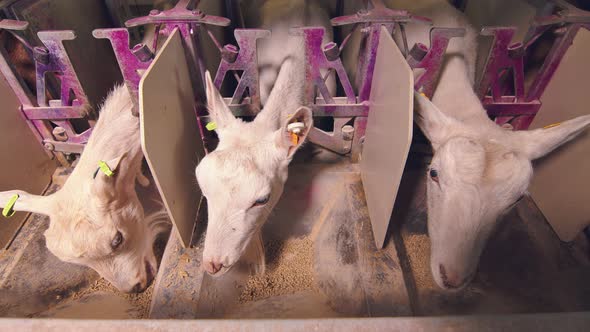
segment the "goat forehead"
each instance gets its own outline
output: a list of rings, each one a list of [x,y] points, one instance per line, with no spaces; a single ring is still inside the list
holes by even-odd
[[[450,139],[440,146],[433,157],[432,165],[440,170],[448,176],[454,177],[458,180],[469,177],[474,181],[474,178],[482,175],[486,167],[486,152],[484,147],[478,142],[472,139],[463,137]]]
[[[266,194],[270,189],[273,177],[272,172],[267,172],[256,157],[244,150],[224,150],[222,151],[215,151],[204,158],[197,171],[197,179],[202,190],[209,200],[213,202],[224,201],[234,202],[239,205],[245,201],[249,202],[254,196]],[[262,162],[268,163],[269,159]]]
[[[276,164],[276,161],[270,151],[266,151],[262,148],[239,146],[214,151],[205,157],[197,169],[198,177],[216,178],[221,181],[230,181],[233,179],[245,177],[266,177],[265,175],[272,171]]]
[[[237,122],[223,131],[223,139],[220,143],[220,147],[227,148],[251,148],[263,145],[271,138],[274,131],[263,124],[254,121],[252,122]]]

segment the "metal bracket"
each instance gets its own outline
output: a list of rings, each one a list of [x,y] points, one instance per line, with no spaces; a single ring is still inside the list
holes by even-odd
[[[323,27],[318,28],[292,28],[289,32],[293,35],[303,36],[305,48],[305,62],[307,65],[305,71],[306,84],[305,88],[304,97],[311,104],[313,104],[320,109],[322,104],[335,105],[335,101],[329,92],[323,76],[322,77],[321,70],[334,70],[344,90],[346,97],[346,104],[356,104],[356,96],[340,59],[338,47],[335,43],[328,43],[322,48],[322,41],[325,31]],[[309,140],[314,143],[329,149],[338,153],[345,154],[351,151],[352,140],[345,140],[345,134],[342,129],[352,118],[348,117],[341,118],[335,117],[333,131],[332,133],[328,133],[317,128],[313,128],[309,135]],[[317,88],[322,98],[315,99],[315,94]]]
[[[373,8],[369,10],[359,10],[356,14],[352,15],[336,17],[331,20],[333,26],[337,26],[361,23],[401,23],[401,24],[413,22],[430,24],[431,20],[427,18],[413,15],[407,11],[403,10],[395,10],[387,8],[383,3],[382,0],[369,0]]]
[[[97,29],[93,31],[93,37],[100,39],[108,39],[111,43],[126,86],[131,96],[134,106],[133,113],[135,116],[139,116],[138,106],[139,108],[138,100],[139,84],[141,77],[138,70],[145,70],[148,68],[152,61],[151,57],[146,59],[140,60],[138,56],[132,52],[140,49],[145,45],[139,44],[131,50],[129,47],[129,33],[127,29],[123,28],[116,28],[114,29]]]
[[[32,47],[22,37],[15,35],[27,48],[32,48],[36,69],[36,101],[23,87],[7,61],[5,51],[1,51],[0,68],[21,103],[21,109],[36,137],[45,147],[50,156],[54,156],[53,152],[80,153],[87,141],[92,129],[90,128],[77,134],[69,119],[86,118],[89,108],[89,103],[62,42],[75,39],[74,31],[65,31],[40,31],[38,36],[44,46]],[[46,73],[54,73],[60,82],[60,99],[54,100],[47,100],[46,87]],[[15,30],[24,30],[29,26],[27,22],[7,20],[0,20],[0,29]],[[61,163],[67,164],[66,159],[59,155]],[[55,123],[57,127],[53,128],[49,122]]]
[[[230,24],[230,20],[224,17],[208,15],[197,9],[194,10],[188,9],[191,0],[179,0],[175,7],[169,10],[161,11],[155,9],[151,11],[149,15],[128,20],[125,24],[128,27],[132,27],[150,24],[200,24],[220,26],[227,26]],[[192,7],[196,8],[198,4],[198,0],[197,3]]]
[[[333,104],[334,101],[328,90],[323,77],[320,71],[332,69],[336,72],[344,90],[348,103],[353,104],[357,101],[354,91],[339,57],[338,46],[334,43],[329,43],[324,46],[322,51],[322,41],[325,31],[323,27],[314,27],[310,28],[294,28],[290,29],[290,34],[294,35],[303,36],[305,48],[306,68],[305,79],[306,77],[305,99],[310,102],[314,101],[316,87],[327,104]],[[328,60],[327,54],[331,56]]]
[[[221,60],[214,81],[215,86],[220,89],[223,81],[228,71],[233,70],[238,70],[243,71],[238,81],[238,85],[235,90],[230,103],[235,105],[240,103],[247,88],[248,89],[251,105],[260,109],[259,78],[257,63],[256,44],[258,39],[270,37],[271,32],[267,30],[253,29],[235,29],[234,32],[238,47],[229,44],[224,46],[221,56]]]
[[[416,69],[420,68],[425,70],[416,81],[414,85],[415,90],[423,89],[423,93],[429,97],[433,95],[440,72],[443,59],[450,39],[456,37],[463,37],[465,33],[465,29],[457,28],[432,28],[430,32],[430,48],[427,48],[426,45],[419,43],[415,44],[409,53],[407,60],[409,65],[412,69]]]

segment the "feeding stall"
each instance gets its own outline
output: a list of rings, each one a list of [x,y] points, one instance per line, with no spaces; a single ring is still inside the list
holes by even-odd
[[[432,25],[431,18],[412,14],[422,3],[396,8],[396,1],[320,1],[330,17],[335,41],[324,43],[325,27],[291,27],[289,33],[302,39],[304,58],[303,104],[311,109],[315,124],[291,163],[282,196],[261,231],[266,271],[254,273],[261,261],[247,255],[221,276],[207,274],[203,260],[209,208],[195,177],[195,168],[218,144],[217,126],[206,103],[206,70],[212,73],[213,83],[234,115],[249,122],[262,111],[257,43],[271,36],[272,31],[248,27],[243,14],[257,1],[90,1],[84,4],[43,1],[0,1],[1,72],[3,76],[1,122],[8,143],[2,148],[3,168],[0,191],[18,188],[47,195],[60,189],[77,163],[97,123],[99,99],[119,80],[130,97],[130,111],[137,120],[151,185],[136,188],[146,214],[164,208],[173,228],[155,242],[159,265],[151,287],[141,294],[121,294],[91,268],[61,261],[47,250],[43,234],[49,225],[47,216],[20,213],[0,223],[0,316],[20,318],[0,321],[4,327],[83,327],[93,323],[95,327],[170,328],[197,326],[204,328],[310,328],[403,327],[436,329],[516,326],[543,329],[564,325],[577,330],[590,322],[587,280],[590,272],[589,244],[582,230],[587,226],[585,173],[587,136],[540,163],[529,194],[504,213],[487,243],[472,283],[454,292],[439,288],[431,274],[427,218],[426,172],[433,154],[425,137],[414,125],[414,90],[433,98],[451,41],[466,37],[465,28]],[[586,67],[589,12],[566,1],[500,1],[473,0],[453,2],[480,31],[475,91],[489,117],[506,130],[538,128],[584,113],[582,84]],[[407,41],[415,26],[429,27],[429,45]],[[262,319],[245,321],[112,321],[125,318],[174,319]],[[101,318],[105,321],[31,321],[21,318]],[[92,176],[112,176],[117,167],[104,161]],[[551,179],[559,178],[568,188],[556,200]],[[77,8],[96,14],[67,21]],[[20,196],[4,207],[8,215]],[[336,82],[335,94],[328,86],[330,78]],[[154,41],[140,41],[152,31]],[[444,316],[417,319],[411,316]],[[449,318],[445,315],[474,315]]]

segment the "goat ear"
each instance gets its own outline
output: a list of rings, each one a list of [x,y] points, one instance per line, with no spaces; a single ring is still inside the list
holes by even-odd
[[[100,161],[97,165],[97,169],[94,178],[97,179],[107,180],[110,179],[120,178],[119,176],[122,170],[124,170],[126,161],[127,157],[127,151],[121,155],[113,159]]]
[[[291,158],[297,149],[302,145],[313,125],[313,117],[311,109],[307,107],[301,107],[294,113],[289,115],[287,119],[284,120],[282,125],[276,132],[276,143],[279,148],[286,150],[287,158]]]
[[[13,211],[24,211],[42,214],[46,215],[50,215],[54,202],[54,195],[46,196],[34,195],[24,191],[16,190],[0,192],[0,209],[4,209],[14,195],[18,195],[18,197],[12,208]]]
[[[518,145],[517,149],[531,160],[539,158],[549,153],[563,144],[573,139],[590,125],[590,115],[584,115],[550,127],[526,131],[514,132],[515,135],[518,135],[515,141]]]
[[[453,125],[456,124],[456,120],[447,116],[425,96],[415,92],[414,97],[415,103],[414,107],[416,114],[414,118],[417,124],[429,140],[436,151],[439,145],[443,143]]]
[[[132,161],[130,154],[126,152],[115,158],[109,160],[103,161],[106,166],[97,165],[95,176],[94,186],[95,194],[99,195],[104,195],[110,198],[114,197],[117,192],[123,189],[121,186],[134,186],[138,168],[131,165]]]
[[[121,168],[120,165],[121,165],[123,160],[127,157],[127,153],[126,152],[124,153],[118,157],[112,159],[104,162],[108,165],[108,166],[111,171],[116,172]]]
[[[208,110],[213,122],[215,122],[218,129],[218,133],[230,125],[237,120],[236,119],[229,108],[225,103],[221,95],[215,86],[211,78],[209,71],[206,71],[206,86],[207,104]]]

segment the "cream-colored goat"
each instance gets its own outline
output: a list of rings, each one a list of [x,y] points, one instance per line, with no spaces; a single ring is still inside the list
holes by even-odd
[[[253,238],[261,251],[260,230],[281,195],[288,173],[288,165],[297,148],[303,143],[313,123],[311,109],[301,106],[303,97],[303,77],[302,58],[295,56],[286,60],[282,67],[273,90],[266,105],[251,123],[235,118],[214,86],[207,72],[207,98],[208,108],[212,118],[217,124],[217,132],[220,140],[216,150],[206,156],[196,168],[196,176],[200,187],[208,202],[208,223],[203,256],[203,266],[211,274],[224,273],[239,260]],[[287,128],[293,122],[303,123],[304,127],[294,140]]]
[[[139,119],[131,114],[132,102],[125,86],[116,86],[108,96],[101,110],[99,119],[77,165],[61,189],[50,196],[39,196],[16,190],[0,192],[0,205],[4,206],[14,194],[20,195],[13,209],[17,211],[28,211],[49,216],[50,224],[45,234],[47,249],[61,260],[91,267],[120,290],[126,292],[141,292],[149,285],[157,270],[157,262],[152,248],[156,235],[163,230],[166,219],[165,213],[159,212],[146,217],[135,190],[136,179],[146,187],[150,181],[141,174],[142,151],[140,146]],[[99,161],[105,161],[114,174],[109,176],[99,169]]]
[[[217,131],[220,141],[216,150],[206,156],[197,167],[196,174],[199,185],[208,203],[208,224],[203,257],[203,267],[211,274],[222,274],[229,270],[241,257],[251,242],[260,259],[264,260],[260,230],[281,195],[288,173],[288,165],[297,148],[302,144],[313,124],[311,109],[301,106],[304,102],[304,44],[301,36],[290,36],[288,32],[294,25],[319,26],[330,27],[328,16],[316,3],[288,0],[258,1],[243,1],[248,12],[259,12],[260,17],[251,19],[250,23],[260,27],[271,29],[272,38],[259,42],[258,59],[263,109],[253,121],[247,123],[234,117],[207,75],[207,104],[212,118],[217,124]],[[305,126],[294,140],[287,128],[289,123],[299,122]],[[331,39],[331,29],[327,30],[326,37]],[[333,93],[333,81],[327,83]]]
[[[435,27],[466,27],[466,37],[452,39],[448,47],[443,69],[432,101],[416,93],[416,121],[433,146],[434,154],[428,172],[427,188],[428,230],[431,243],[431,268],[434,279],[441,288],[458,289],[466,285],[474,276],[481,253],[501,214],[508,210],[526,191],[533,173],[531,161],[548,153],[574,137],[590,124],[590,116],[584,116],[564,122],[557,127],[527,131],[511,131],[503,129],[490,120],[472,88],[475,59],[476,33],[459,12],[445,1],[436,0],[429,2],[418,2],[409,4],[403,1],[391,1],[387,4],[393,8],[407,9],[416,14],[432,18]],[[416,42],[429,43],[428,28],[413,25],[407,29],[409,46]]]

